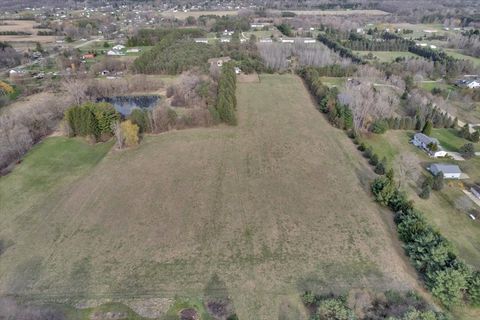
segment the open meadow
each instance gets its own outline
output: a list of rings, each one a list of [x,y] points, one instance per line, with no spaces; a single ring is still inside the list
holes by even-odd
[[[315,108],[301,80],[294,75],[260,75],[260,83],[237,83],[239,125],[235,127],[222,126],[175,131],[145,138],[138,147],[124,151],[109,150],[111,143],[90,146],[81,140],[53,137],[39,144],[10,175],[0,178],[0,254],[0,293],[17,294],[28,299],[68,303],[130,300],[163,299],[164,305],[158,312],[166,312],[174,297],[203,297],[207,283],[216,275],[224,282],[240,319],[307,319],[298,295],[308,289],[321,293],[345,292],[352,288],[393,289],[403,290],[417,288],[416,275],[405,257],[395,234],[391,213],[375,204],[369,195],[369,183],[373,174],[344,132],[333,128]]]

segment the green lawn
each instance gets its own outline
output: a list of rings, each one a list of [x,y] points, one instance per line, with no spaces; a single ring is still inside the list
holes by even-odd
[[[467,60],[472,61],[475,66],[480,66],[480,58],[477,58],[470,56],[462,54],[462,53],[455,49],[446,49],[448,48],[444,49],[448,54],[454,58],[463,60]]]
[[[92,146],[79,138],[72,139],[61,137],[52,137],[46,139],[34,147],[25,157],[21,163],[14,168],[13,172],[4,177],[0,177],[0,194],[3,199],[10,199],[2,203],[2,211],[14,207],[16,211],[20,211],[28,209],[28,204],[32,205],[34,199],[41,199],[58,188],[72,182],[77,178],[81,176],[99,162],[111,148],[113,142],[101,143]]]
[[[324,76],[320,78],[323,84],[327,85],[329,87],[336,87],[340,88],[344,86],[345,84],[346,78],[344,77],[330,77]]]
[[[465,144],[471,142],[461,137],[457,134],[458,129],[433,129],[431,136],[437,139],[442,147],[448,151],[458,152],[459,148]],[[478,144],[474,144],[476,151],[480,151],[480,148]]]

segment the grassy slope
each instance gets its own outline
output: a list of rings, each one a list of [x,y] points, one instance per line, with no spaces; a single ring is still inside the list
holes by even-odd
[[[326,292],[366,286],[379,289],[415,287],[415,281],[389,226],[390,214],[380,210],[367,192],[370,177],[364,162],[344,133],[331,127],[313,105],[300,79],[290,75],[261,76],[261,83],[238,84],[239,126],[234,128],[191,129],[149,137],[136,149],[108,154],[96,167],[75,183],[73,177],[80,173],[61,160],[52,165],[45,164],[45,176],[56,175],[49,180],[57,181],[55,193],[45,193],[44,180],[22,184],[26,169],[20,167],[8,177],[0,180],[0,198],[9,198],[8,205],[0,208],[0,238],[14,244],[3,253],[0,265],[0,290],[4,293],[17,293],[44,299],[83,299],[145,297],[202,296],[206,284],[215,272],[226,283],[240,318],[275,319],[281,311],[300,304],[298,294],[306,289]],[[53,154],[41,146],[30,156],[47,155]]]
[[[417,55],[410,52],[398,51],[355,51],[353,52],[362,57],[365,55],[369,54],[370,52],[375,56],[377,57],[379,62],[390,62],[394,61],[397,57],[413,58],[418,57]]]

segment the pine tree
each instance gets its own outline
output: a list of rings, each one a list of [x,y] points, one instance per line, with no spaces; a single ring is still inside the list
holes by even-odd
[[[429,120],[427,120],[422,130],[422,133],[428,136],[430,136],[432,132],[433,125],[431,121]]]

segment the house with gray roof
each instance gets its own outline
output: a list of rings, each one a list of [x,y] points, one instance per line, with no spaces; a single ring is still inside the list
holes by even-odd
[[[448,154],[447,153],[441,146],[438,140],[434,138],[428,136],[422,133],[416,133],[411,141],[412,144],[424,150],[429,156],[437,158],[438,157],[444,157]],[[436,149],[432,149],[431,147],[432,145],[436,145]]]
[[[431,164],[428,168],[428,170],[435,176],[442,172],[444,177],[446,179],[460,179],[462,174],[462,172],[458,166],[458,165],[451,164],[435,163],[436,164]]]

